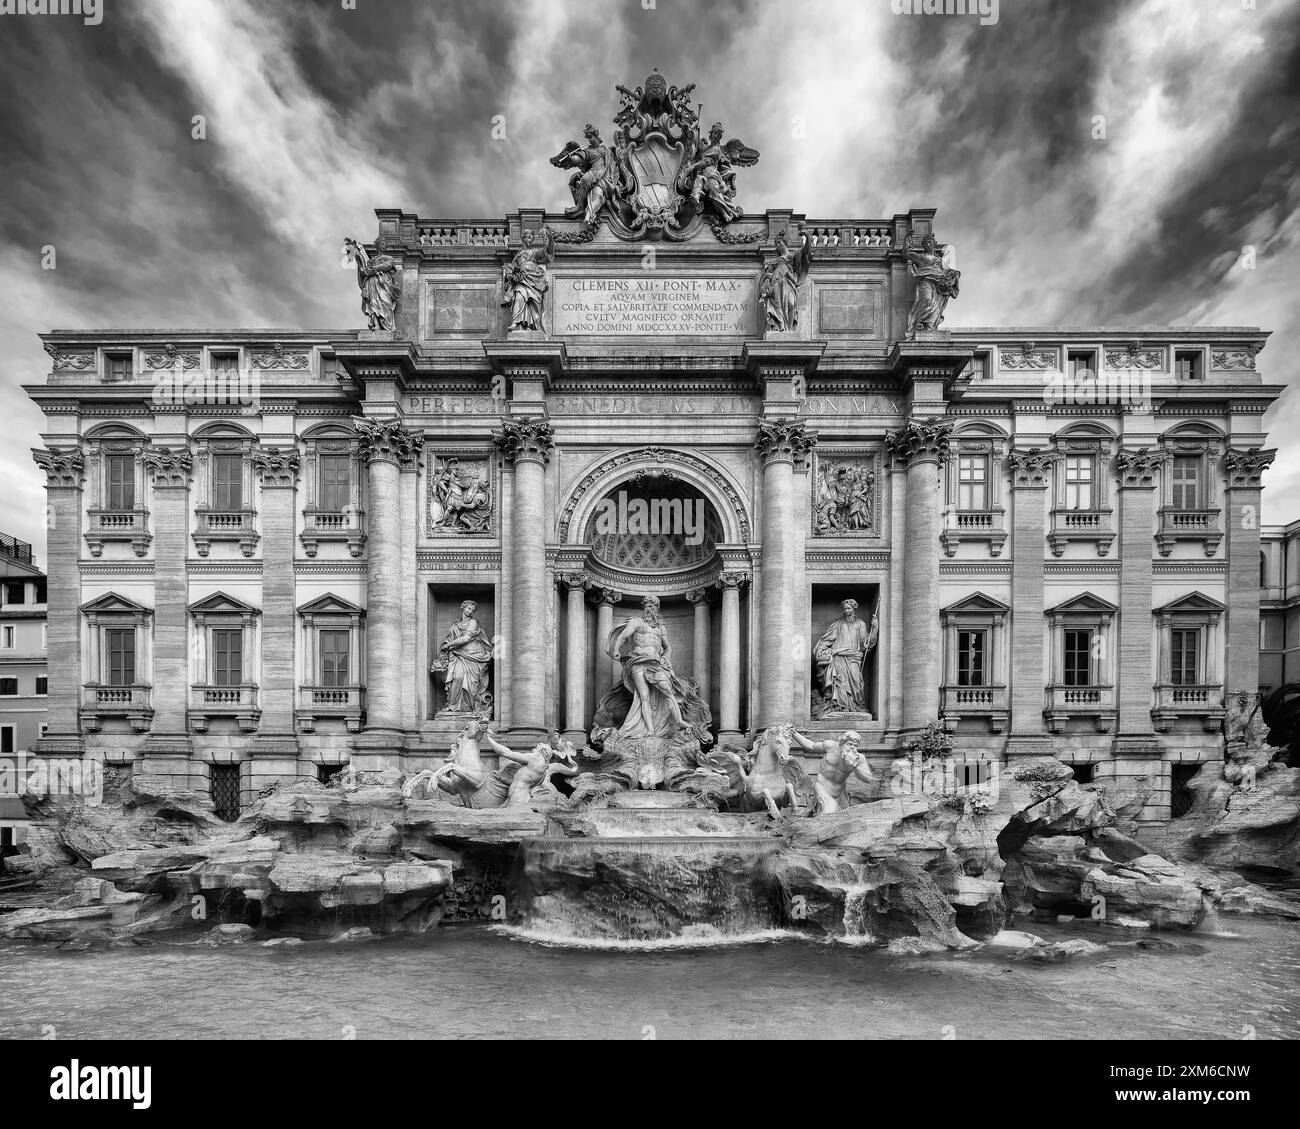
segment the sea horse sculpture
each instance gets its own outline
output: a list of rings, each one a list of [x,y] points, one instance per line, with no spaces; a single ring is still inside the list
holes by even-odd
[[[735,763],[740,781],[739,796],[745,811],[765,807],[772,818],[779,818],[781,808],[789,808],[793,814],[803,815],[812,814],[815,803],[811,784],[802,768],[793,758],[790,749],[793,727],[788,725],[768,727],[756,741],[748,754],[726,747],[721,751]]]
[[[476,716],[470,720],[452,746],[446,763],[429,774],[427,781],[441,791],[460,799],[464,807],[477,809],[499,807],[506,803],[512,781],[518,766],[518,755],[498,742],[491,733],[486,717]],[[487,745],[507,762],[500,770],[491,771],[482,763],[480,742]]]

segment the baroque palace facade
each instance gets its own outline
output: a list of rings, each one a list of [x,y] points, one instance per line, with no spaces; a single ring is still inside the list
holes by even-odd
[[[49,503],[49,719],[42,755],[84,757],[206,789],[228,814],[272,781],[357,767],[438,765],[471,714],[487,714],[505,745],[526,749],[554,728],[582,745],[620,668],[606,641],[654,595],[676,675],[691,679],[716,741],[736,744],[783,722],[818,740],[852,729],[876,764],[939,719],[966,760],[992,762],[1050,751],[1087,779],[1148,782],[1147,822],[1163,821],[1178,772],[1222,757],[1225,711],[1259,686],[1260,479],[1271,459],[1260,418],[1279,393],[1256,365],[1267,334],[1252,328],[939,328],[959,285],[926,208],[882,219],[809,219],[790,211],[744,214],[734,202],[736,173],[758,153],[700,129],[682,99],[656,94],[653,75],[621,108],[611,147],[591,128],[552,160],[573,172],[574,206],[562,214],[525,209],[501,219],[431,220],[384,209],[373,246],[352,244],[368,329],[333,332],[59,331],[43,335],[51,372],[27,391],[47,415],[41,450]]]

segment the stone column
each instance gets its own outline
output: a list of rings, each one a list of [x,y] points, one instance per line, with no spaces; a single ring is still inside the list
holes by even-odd
[[[48,695],[46,703],[48,727],[46,735],[37,741],[36,751],[52,756],[78,756],[85,750],[80,732],[79,715],[83,675],[80,622],[81,584],[79,566],[83,505],[82,495],[84,458],[80,448],[64,449],[33,449],[33,457],[47,477],[47,643]],[[92,677],[98,678],[98,667],[92,669]]]
[[[507,464],[514,467],[513,514],[513,558],[512,623],[507,645],[512,651],[512,731],[525,741],[539,739],[546,734],[545,694],[547,663],[546,645],[547,593],[545,546],[545,468],[553,448],[552,426],[545,418],[505,419],[494,438]]]
[[[295,555],[295,502],[300,456],[295,448],[267,448],[254,453],[254,462],[262,483],[261,510],[263,568],[261,656],[259,681],[261,716],[258,735],[253,744],[254,755],[275,755],[296,758],[298,747],[294,725],[296,688],[295,656],[296,624],[294,559]],[[280,767],[293,771],[294,765]]]
[[[793,649],[794,619],[795,545],[794,462],[805,460],[816,439],[805,434],[803,420],[780,419],[760,422],[756,448],[764,461],[761,584],[759,624],[759,698],[756,725],[761,728],[793,721],[794,654]]]
[[[604,650],[613,627],[613,607],[622,601],[623,592],[608,588],[602,588],[599,592],[595,664],[595,692],[598,700],[611,688],[622,680],[621,664],[608,658]]]
[[[1120,511],[1119,552],[1120,569],[1119,584],[1120,599],[1117,661],[1112,668],[1119,716],[1114,747],[1116,754],[1158,755],[1151,715],[1153,675],[1153,578],[1151,562],[1153,549],[1153,500],[1159,471],[1166,458],[1163,452],[1142,448],[1120,450],[1115,457]],[[1258,593],[1258,566],[1256,562],[1255,588]]]
[[[1263,473],[1275,458],[1276,451],[1257,448],[1229,448],[1223,460],[1227,478],[1224,513],[1228,563],[1227,596],[1228,613],[1224,687],[1226,696],[1238,691],[1249,693],[1252,701],[1259,688],[1259,621],[1260,499]]]
[[[686,598],[694,607],[693,664],[693,677],[696,683],[700,699],[708,706],[711,692],[710,669],[711,617],[709,603],[709,593],[707,589],[696,589],[686,593]]]
[[[740,728],[741,675],[739,592],[746,579],[741,573],[724,573],[717,582],[722,591],[721,622],[721,653],[719,667],[719,742],[738,743],[744,738]]]
[[[1045,667],[1043,662],[1045,621],[1044,552],[1046,533],[1046,499],[1054,462],[1053,452],[1035,447],[1011,452],[1007,459],[1013,495],[1010,685],[1010,733],[1007,743],[1007,755],[1051,755],[1051,740],[1044,732]]]
[[[939,574],[941,512],[939,477],[948,453],[950,423],[910,419],[902,428],[886,436],[886,447],[895,464],[906,468],[906,511],[903,553],[905,562],[901,631],[892,635],[901,651],[903,689],[902,736],[910,737],[938,718],[940,677]]]
[[[151,765],[149,771],[173,775],[187,775],[192,743],[187,726],[188,704],[191,689],[187,563],[190,537],[192,456],[188,449],[159,446],[144,448],[139,456],[153,478],[153,498],[151,513],[154,535],[154,648],[152,678],[154,714],[150,733],[142,750],[151,756],[174,759],[170,764]]]
[[[584,573],[564,574],[560,579],[567,588],[565,693],[565,737],[579,745],[585,744],[587,717],[586,686],[587,675],[586,634],[586,592],[589,582]]]
[[[417,457],[423,440],[396,419],[355,418],[354,422],[367,466],[367,501],[368,529],[367,540],[366,655],[367,719],[364,732],[353,742],[356,748],[366,754],[366,768],[398,767],[400,757],[403,695],[401,687],[403,624],[400,482],[402,465]]]

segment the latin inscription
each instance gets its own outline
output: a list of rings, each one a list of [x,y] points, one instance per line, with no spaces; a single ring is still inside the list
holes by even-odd
[[[659,335],[755,335],[757,326],[756,282],[752,277],[702,278],[670,277],[648,271],[644,277],[617,279],[555,277],[553,288],[554,332],[558,335],[652,336]]]
[[[748,396],[695,394],[677,396],[669,394],[647,395],[605,395],[560,394],[548,397],[547,408],[555,416],[758,416],[761,404],[757,398]],[[886,396],[868,395],[864,396],[814,396],[799,402],[798,415],[814,417],[873,418],[900,415],[899,403]],[[407,414],[412,416],[431,415],[491,416],[508,414],[508,400],[487,395],[409,395],[407,399]]]

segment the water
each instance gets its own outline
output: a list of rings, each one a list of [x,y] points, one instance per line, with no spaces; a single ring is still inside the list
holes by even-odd
[[[1114,946],[1105,957],[1048,965],[1017,961],[1006,951],[906,958],[846,944],[767,937],[748,944],[577,948],[531,943],[500,929],[445,927],[424,936],[340,945],[312,941],[297,947],[193,948],[188,937],[102,952],[66,953],[31,944],[0,943],[0,1038],[40,1038],[46,1025],[60,1038],[544,1038],[746,1037],[875,1038],[988,1038],[1187,1038],[1300,1038],[1300,926],[1238,916],[1232,919],[1233,937],[1165,932],[1152,937],[1172,950]],[[1049,941],[1072,935],[1113,942],[1116,932],[1019,923]]]

